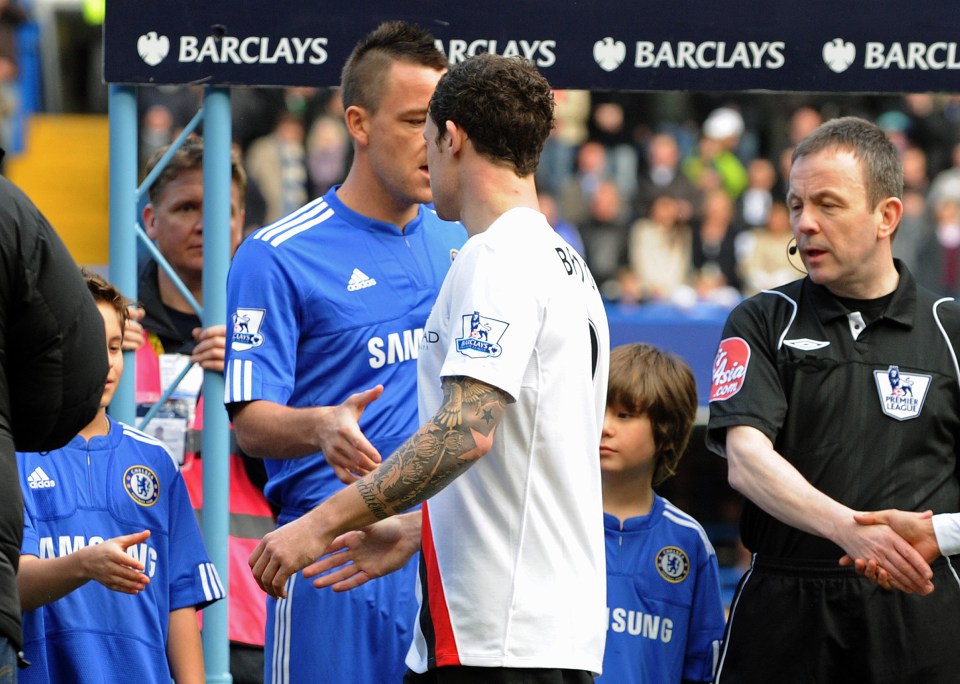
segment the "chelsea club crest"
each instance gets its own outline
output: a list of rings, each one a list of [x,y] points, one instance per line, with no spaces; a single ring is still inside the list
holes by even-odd
[[[689,574],[691,565],[688,557],[682,549],[674,546],[668,546],[661,549],[656,556],[656,566],[659,573],[665,580],[671,583],[681,583]]]
[[[126,492],[137,504],[147,507],[154,505],[158,500],[160,492],[160,485],[157,475],[149,468],[141,464],[129,467],[124,474],[123,482]]]

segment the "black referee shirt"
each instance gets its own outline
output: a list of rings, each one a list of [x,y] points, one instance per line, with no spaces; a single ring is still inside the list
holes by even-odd
[[[754,296],[740,304],[728,317],[714,366],[707,444],[712,451],[724,455],[725,428],[740,425],[754,426],[769,437],[777,450],[818,490],[856,510],[902,509],[919,511],[929,508],[936,513],[960,511],[960,488],[956,471],[960,436],[960,380],[955,351],[960,345],[960,304],[953,300],[939,301],[935,294],[919,287],[905,265],[897,261],[900,283],[883,316],[858,330],[847,309],[828,290],[806,278]],[[741,536],[748,550],[777,557],[836,560],[844,553],[832,542],[785,525],[746,500],[741,520]]]

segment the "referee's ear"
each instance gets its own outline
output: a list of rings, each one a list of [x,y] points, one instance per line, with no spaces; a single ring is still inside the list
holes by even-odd
[[[874,211],[878,218],[877,231],[877,240],[892,239],[903,215],[903,205],[902,200],[896,197],[888,197],[881,200],[877,205]]]

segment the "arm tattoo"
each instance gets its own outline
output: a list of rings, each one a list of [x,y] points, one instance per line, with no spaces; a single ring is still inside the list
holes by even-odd
[[[444,401],[438,412],[377,469],[357,482],[357,486],[364,501],[372,513],[380,520],[424,501],[445,487],[480,458],[489,449],[496,428],[502,418],[508,398],[504,391],[468,377],[456,376],[443,379]]]

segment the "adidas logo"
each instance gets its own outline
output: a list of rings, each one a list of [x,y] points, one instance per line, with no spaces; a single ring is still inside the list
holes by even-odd
[[[373,286],[377,284],[376,280],[369,277],[357,268],[355,268],[348,283],[347,288],[348,291],[355,291]]]
[[[52,488],[56,486],[56,482],[48,477],[41,467],[38,466],[27,478],[28,484],[31,489],[39,489]]]

